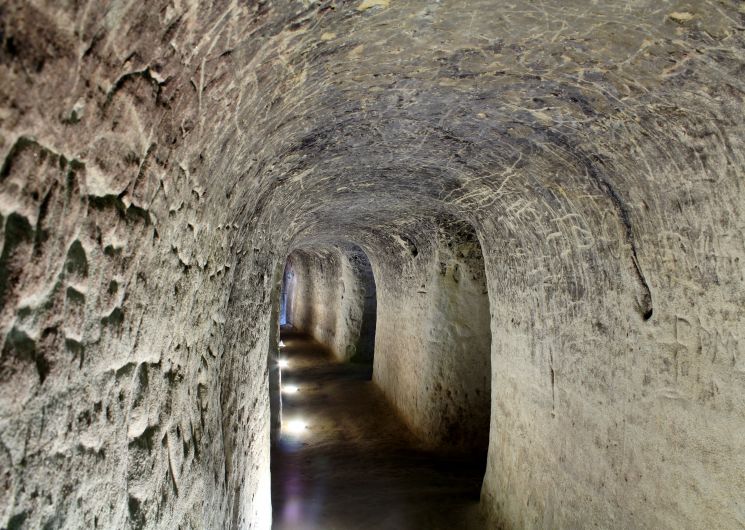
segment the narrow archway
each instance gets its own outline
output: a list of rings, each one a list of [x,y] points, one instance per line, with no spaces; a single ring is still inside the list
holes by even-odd
[[[490,315],[483,256],[474,230],[464,222],[441,222],[427,239],[394,234],[383,248],[371,247],[370,261],[360,247],[349,245],[304,247],[291,252],[285,265],[281,298],[286,316],[283,330],[282,369],[283,429],[272,454],[274,530],[309,528],[480,528],[478,499],[486,466],[490,416],[491,350]]]
[[[285,317],[284,323],[297,331],[304,332],[328,348],[338,360],[372,364],[374,356],[377,303],[375,279],[370,261],[362,248],[353,243],[326,247],[297,249],[288,255],[283,280],[282,301]]]

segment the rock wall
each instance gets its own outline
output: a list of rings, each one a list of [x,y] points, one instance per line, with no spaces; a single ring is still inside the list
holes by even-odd
[[[297,329],[308,333],[325,346],[341,361],[372,362],[375,336],[376,306],[375,284],[371,267],[367,257],[359,247],[348,246],[306,251],[296,251],[290,254],[287,262],[289,282],[286,287],[288,322]]]
[[[205,96],[205,81],[222,76],[230,60],[217,57],[205,43],[213,26],[225,24],[225,5],[175,6],[167,4],[9,2],[0,6],[0,233],[0,317],[2,348],[0,360],[0,528],[267,528],[269,519],[269,442],[266,367],[270,285],[265,279],[273,264],[269,246],[256,229],[248,233],[240,208],[256,209],[251,201],[230,199],[232,176],[215,185],[220,131],[231,117],[207,112],[213,97],[231,92],[227,82],[211,84]],[[255,7],[243,6],[221,32],[240,20],[241,31],[261,28],[262,20]],[[251,283],[240,301],[235,300],[241,282]]]
[[[483,259],[480,246],[472,229],[464,224],[438,228],[415,239],[398,238],[397,260],[374,259],[378,284],[378,306],[379,314],[373,378],[425,445],[435,449],[485,454],[488,441],[490,409],[490,313]]]
[[[483,250],[491,311],[491,432],[482,504],[495,525],[511,528],[741,528],[745,521],[745,457],[741,449],[745,433],[745,277],[745,100],[745,15],[740,1],[635,1],[624,3],[560,0],[515,5],[497,0],[253,1],[54,2],[9,0],[0,7],[0,528],[269,528],[269,380],[282,262],[290,250],[356,243],[367,251],[375,268],[380,304],[394,307],[393,285],[416,302],[419,288],[400,277],[431,278],[406,249],[411,242],[434,261],[436,228],[460,219],[474,227]]]

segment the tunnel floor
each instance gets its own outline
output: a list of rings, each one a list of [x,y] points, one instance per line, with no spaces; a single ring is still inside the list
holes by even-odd
[[[283,396],[283,423],[301,418],[308,426],[300,435],[283,433],[272,449],[272,495],[274,530],[393,530],[484,529],[485,525],[478,515],[478,499],[485,463],[464,458],[434,454],[422,448],[370,379],[371,366],[336,362],[324,347],[304,335],[283,328],[282,339],[286,345],[281,356],[289,361],[289,367],[282,371],[282,387],[297,385],[298,393]]]

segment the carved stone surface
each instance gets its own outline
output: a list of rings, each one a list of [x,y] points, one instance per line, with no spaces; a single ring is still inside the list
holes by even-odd
[[[745,75],[745,7],[735,0],[594,2],[587,0],[516,2],[493,0],[233,0],[75,1],[9,0],[0,9],[0,528],[267,528],[269,524],[269,357],[274,354],[281,268],[290,248],[356,243],[366,250],[380,282],[399,277],[414,248],[436,241],[439,227],[462,221],[473,226],[483,250],[491,314],[491,434],[482,505],[494,523],[509,528],[741,528],[745,522],[745,277]]]

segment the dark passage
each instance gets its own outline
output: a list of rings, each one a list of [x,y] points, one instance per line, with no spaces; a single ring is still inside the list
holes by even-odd
[[[282,372],[282,384],[285,391],[297,385],[297,393],[283,394],[283,431],[272,449],[272,497],[274,530],[312,530],[481,529],[486,527],[478,518],[478,498],[483,476],[483,457],[472,461],[467,457],[435,454],[422,449],[370,379],[370,365],[337,362],[321,345],[306,336],[285,328],[282,332],[283,348],[280,356],[289,362]],[[293,422],[304,422],[308,426],[297,435],[289,430],[299,425]]]

